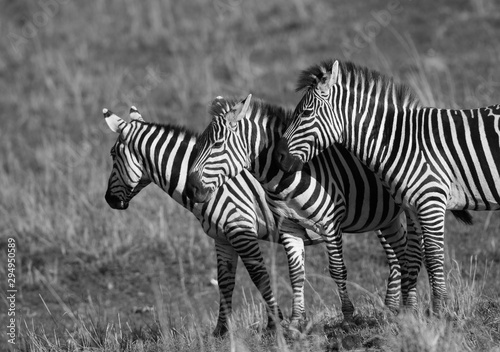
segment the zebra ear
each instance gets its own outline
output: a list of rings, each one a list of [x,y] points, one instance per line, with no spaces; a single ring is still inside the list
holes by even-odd
[[[132,121],[133,120],[143,122],[145,122],[138,110],[135,106],[133,106],[130,108],[129,115]]]
[[[249,94],[245,100],[235,105],[230,112],[226,115],[226,119],[231,123],[234,123],[239,121],[243,119],[245,116],[249,108],[252,96],[252,94]]]
[[[324,72],[322,80],[319,82],[317,87],[320,91],[320,92],[325,94],[328,93],[337,82],[339,77],[339,63],[336,59],[332,66],[331,72]]]
[[[338,82],[339,74],[339,61],[337,60],[336,59],[332,66],[332,70],[330,76],[329,82],[328,84],[330,89]]]
[[[106,122],[108,126],[113,132],[117,133],[121,133],[121,132],[124,128],[128,126],[128,123],[119,117],[111,111],[105,108],[103,110],[103,114]]]

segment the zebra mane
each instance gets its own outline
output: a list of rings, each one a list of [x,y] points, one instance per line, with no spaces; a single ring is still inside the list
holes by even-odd
[[[404,84],[397,82],[391,77],[383,74],[377,71],[348,61],[344,62],[339,60],[339,68],[343,77],[350,75],[358,78],[358,80],[366,82],[365,86],[369,86],[372,82],[381,87],[383,91],[387,91],[394,92],[397,100],[403,104],[405,102],[409,105],[421,106],[421,105],[411,88]],[[314,89],[318,83],[322,81],[326,73],[331,72],[332,66],[335,60],[332,59],[312,66],[300,73],[296,87],[297,92]],[[351,78],[351,85],[354,85],[354,80]]]
[[[287,109],[281,106],[272,104],[259,99],[252,99],[250,103],[250,108],[252,111],[257,110],[261,110],[264,115],[276,117],[284,123],[288,122],[292,118],[293,112],[291,109]],[[233,106],[237,104],[242,101],[242,99],[234,98],[227,99],[217,99],[213,101],[209,111],[211,117],[223,116],[229,112]]]
[[[180,125],[151,122],[138,122],[140,123],[149,126],[161,128],[167,131],[171,131],[175,134],[177,135],[182,134],[186,135],[188,137],[192,137],[196,138],[200,135],[199,134]]]

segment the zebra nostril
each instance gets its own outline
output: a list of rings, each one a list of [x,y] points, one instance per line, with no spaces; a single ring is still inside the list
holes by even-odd
[[[274,162],[278,164],[279,168],[284,172],[295,172],[301,170],[301,165],[298,165],[298,158],[294,156],[289,153],[288,141],[284,138],[281,138],[278,142],[273,152],[273,156]]]
[[[107,191],[105,195],[105,199],[109,206],[113,209],[124,210],[128,208],[128,202],[122,200],[118,197],[112,194],[108,191]]]
[[[195,173],[191,173],[188,177],[186,183],[186,195],[190,198],[194,200],[198,197],[200,190],[199,180],[196,174]]]
[[[288,153],[288,146],[286,141],[282,138],[281,138],[274,149],[273,154],[273,158],[276,163],[281,164],[286,162],[286,160]]]
[[[110,205],[115,203],[117,199],[117,197],[113,195],[108,191],[107,191],[105,195],[105,199],[108,204]]]
[[[280,164],[284,161],[285,155],[282,150],[275,149],[273,155],[274,153],[273,158],[275,162]]]
[[[208,188],[204,187],[198,175],[192,172],[188,177],[186,183],[186,193],[187,197],[197,203],[202,203],[207,202],[211,193]]]
[[[187,189],[187,193],[188,197],[193,199],[197,197],[195,196],[199,194],[199,190],[198,186],[194,185],[190,185]]]

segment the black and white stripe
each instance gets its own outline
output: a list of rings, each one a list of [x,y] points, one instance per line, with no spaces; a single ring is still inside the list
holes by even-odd
[[[349,298],[346,283],[347,272],[342,256],[342,231],[355,233],[379,230],[379,237],[388,258],[390,269],[386,303],[393,310],[398,309],[401,281],[401,268],[406,246],[406,236],[401,211],[383,187],[380,181],[355,158],[343,148],[332,147],[306,165],[301,172],[284,174],[272,160],[276,145],[292,112],[261,102],[248,103],[249,96],[245,102],[227,101],[221,98],[215,100],[212,107],[213,120],[197,141],[198,156],[190,173],[187,189],[195,199],[203,201],[206,192],[215,192],[227,180],[246,169],[262,184],[270,200],[271,208],[277,218],[293,219],[294,223],[282,224],[282,230],[291,225],[308,228],[323,235],[329,255],[329,270],[338,287],[345,319],[350,320],[355,309]],[[405,286],[404,301],[408,300],[409,287]]]
[[[106,121],[119,136],[111,151],[113,165],[105,198],[114,209],[126,209],[130,200],[143,188],[151,182],[155,183],[176,201],[194,214],[200,222],[206,234],[215,239],[217,262],[218,280],[220,292],[220,308],[218,322],[213,334],[222,336],[227,330],[227,320],[232,310],[232,295],[235,283],[235,274],[239,256],[242,260],[252,280],[261,293],[266,303],[269,317],[268,326],[272,326],[283,317],[271,289],[270,280],[257,240],[278,242],[284,245],[289,262],[289,268],[294,296],[292,315],[297,319],[304,315],[304,246],[318,243],[322,241],[319,236],[301,229],[293,229],[293,235],[285,232],[279,233],[273,215],[268,206],[262,186],[248,173],[243,173],[218,190],[206,204],[194,204],[185,194],[186,177],[194,158],[193,150],[196,140],[196,135],[179,127],[148,123],[131,114],[134,119],[128,123],[106,109],[105,114]]]
[[[472,222],[467,210],[496,210],[500,208],[500,105],[470,110],[452,110],[406,106],[398,104],[396,96],[406,94],[404,87],[377,73],[350,63],[340,63],[331,61],[310,68],[302,73],[298,88],[307,90],[296,109],[294,118],[282,142],[284,146],[282,164],[283,169],[290,170],[291,166],[306,162],[334,143],[340,143],[380,178],[397,203],[405,209],[416,232],[423,237],[425,261],[432,290],[434,311],[439,311],[446,296],[444,265],[444,216],[447,209],[452,210],[455,216],[467,223]]]

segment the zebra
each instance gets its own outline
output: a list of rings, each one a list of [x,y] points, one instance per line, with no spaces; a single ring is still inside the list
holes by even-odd
[[[279,231],[261,185],[247,173],[243,173],[229,182],[215,194],[211,200],[203,205],[195,204],[187,198],[185,192],[186,176],[194,157],[193,150],[196,140],[196,134],[180,127],[145,122],[136,108],[132,107],[130,111],[131,122],[126,122],[108,109],[103,110],[105,120],[111,130],[119,135],[111,151],[113,166],[109,179],[105,199],[112,209],[126,210],[132,198],[151,182],[157,185],[177,202],[195,215],[207,235],[215,240],[219,289],[220,293],[219,315],[213,335],[222,336],[228,332],[228,320],[232,310],[232,295],[235,284],[235,275],[239,256],[242,260],[253,282],[260,292],[267,306],[268,320],[268,329],[275,329],[277,321],[284,319],[272,291],[269,278],[257,240],[265,240],[282,244],[286,251],[293,294],[292,323],[304,317],[304,245],[312,245],[322,242],[321,237],[291,224],[291,233]]]
[[[423,241],[423,251],[432,291],[432,311],[437,314],[441,312],[447,296],[444,268],[444,221],[447,208],[466,224],[472,223],[472,218],[468,210],[496,210],[500,208],[500,111],[500,105],[468,110],[455,110],[424,107],[398,106],[395,101],[398,92],[406,93],[403,88],[384,75],[349,62],[341,63],[332,60],[311,67],[301,73],[296,90],[306,90],[304,95],[294,111],[294,116],[278,147],[275,160],[283,171],[293,172],[300,169],[303,164],[334,143],[338,143],[350,151],[365,165],[378,176],[397,203],[405,209],[410,220],[409,224]]]
[[[341,230],[354,233],[378,230],[378,236],[387,255],[390,271],[385,304],[393,311],[398,311],[401,287],[401,263],[404,259],[406,244],[406,233],[400,208],[395,204],[376,177],[343,148],[332,147],[310,162],[302,172],[284,175],[272,161],[273,150],[293,112],[261,101],[251,101],[251,94],[244,102],[226,100],[221,97],[214,100],[211,111],[212,121],[197,141],[196,150],[198,154],[188,177],[187,193],[194,201],[202,202],[209,198],[225,182],[246,169],[262,184],[270,200],[271,208],[276,215],[294,218],[297,223],[323,235],[329,255],[329,270],[338,287],[345,324],[349,324],[353,317],[354,307],[350,299],[346,285],[347,271],[343,261]],[[334,170],[333,165],[343,165]],[[409,299],[403,292],[403,300]]]

